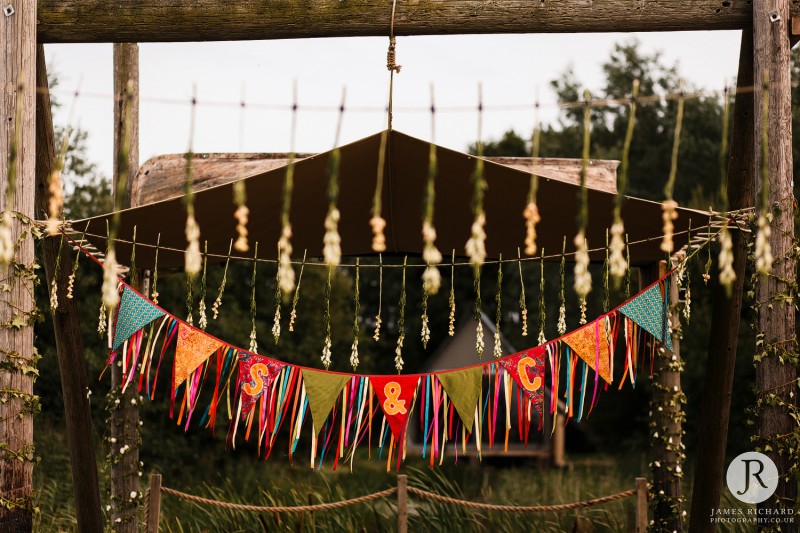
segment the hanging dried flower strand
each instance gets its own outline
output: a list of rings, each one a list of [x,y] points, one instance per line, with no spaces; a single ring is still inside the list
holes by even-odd
[[[343,89],[336,130],[334,148],[330,156],[328,168],[328,187],[327,191],[328,201],[328,210],[324,224],[325,229],[323,254],[326,265],[334,267],[339,266],[341,259],[341,237],[338,230],[338,225],[340,218],[340,213],[338,209],[340,153],[339,148],[339,142],[345,106],[346,91]]]
[[[502,345],[500,332],[502,313],[502,288],[503,272],[502,253],[499,257],[495,299],[496,309],[496,315],[494,336],[493,340],[494,344],[493,351],[493,356],[499,359],[502,355]]]
[[[423,259],[426,265],[423,274],[423,286],[425,294],[437,294],[441,285],[441,276],[438,267],[442,260],[442,255],[435,244],[437,236],[434,224],[435,190],[435,182],[437,171],[437,157],[435,141],[435,109],[433,91],[433,86],[431,86],[431,141],[429,149],[429,158],[428,171],[424,195],[423,208],[422,233],[424,246],[423,251]]]
[[[332,358],[332,343],[331,339],[330,312],[331,286],[331,278],[334,266],[328,266],[328,273],[326,282],[324,298],[325,300],[325,305],[323,318],[325,333],[326,334],[321,358],[322,365],[327,370],[330,366]]]
[[[356,370],[359,364],[359,355],[358,351],[360,326],[359,328],[360,302],[360,259],[356,258],[356,267],[354,287],[354,314],[352,331],[353,333],[353,342],[351,347],[350,364],[354,371]]]
[[[520,289],[519,304],[521,319],[521,329],[522,327],[521,336],[528,336],[528,312],[526,299],[525,286],[522,267],[521,252],[519,247],[518,250],[518,264],[520,283]]]
[[[482,316],[481,287],[481,272],[482,268],[480,266],[474,270],[474,288],[475,294],[474,313],[474,317],[476,321],[476,352],[479,358],[482,358],[485,346]]]
[[[50,302],[51,310],[54,311],[58,308],[58,294],[57,275],[53,275],[50,287]],[[59,249],[56,258],[54,270],[53,269],[54,274],[58,272],[60,267],[62,252],[64,245],[64,234],[62,233],[60,238]]]
[[[560,267],[560,284],[559,315],[557,325],[557,331],[560,336],[565,334],[567,329],[566,322],[566,310],[565,287],[566,240],[566,235],[563,239]]]
[[[478,108],[478,138],[476,144],[475,166],[472,176],[473,189],[472,202],[473,223],[471,227],[471,236],[466,245],[466,252],[477,275],[486,257],[486,250],[485,246],[486,236],[485,230],[486,220],[484,209],[484,199],[487,186],[484,171],[482,134],[482,115],[483,111],[482,92],[482,87],[479,83],[478,90],[479,99]]]
[[[292,234],[292,228],[290,219],[291,203],[293,187],[293,179],[296,155],[295,150],[297,114],[297,87],[295,82],[293,90],[292,121],[291,128],[290,154],[284,180],[282,210],[281,218],[282,229],[278,247],[279,261],[278,271],[279,289],[283,295],[283,299],[287,302],[295,286],[295,273],[292,266],[291,257],[293,250],[291,242]]]
[[[239,252],[243,253],[249,251],[248,232],[247,226],[249,221],[249,209],[246,204],[247,200],[246,190],[246,186],[241,173],[237,178],[233,185],[233,202],[236,207],[234,214],[236,225],[237,238],[233,247]],[[239,136],[239,147],[240,151],[244,152],[245,111],[246,107],[245,100],[245,90],[243,85],[240,107]]]
[[[207,260],[208,256],[207,241],[204,241],[204,250],[202,271],[200,293],[200,300],[198,306],[198,311],[199,317],[198,324],[201,329],[205,331],[208,323],[206,312],[207,281]]]
[[[200,228],[195,218],[193,182],[193,146],[196,112],[196,89],[191,100],[190,130],[188,151],[185,155],[185,194],[184,201],[187,215],[185,233],[187,244],[185,255],[185,271],[188,276],[193,277],[199,273],[201,268],[201,258],[199,242],[200,233]]]
[[[398,329],[398,338],[395,353],[395,367],[398,373],[400,373],[404,366],[404,362],[402,354],[405,336],[405,322],[406,300],[406,278],[407,256],[405,256],[404,259],[402,271],[402,279],[401,292],[399,304]]]
[[[421,340],[424,348],[427,348],[427,345],[430,339],[430,331],[428,311],[428,302],[429,296],[428,291],[427,282],[423,277],[422,311],[421,320]]]
[[[663,252],[671,254],[674,248],[673,236],[674,230],[674,222],[678,216],[677,210],[678,204],[673,198],[674,185],[677,173],[678,158],[684,110],[684,88],[683,81],[681,81],[677,103],[677,110],[669,175],[667,183],[664,190],[665,200],[662,204],[663,239],[660,247]]]
[[[448,333],[451,338],[455,333],[455,324],[456,306],[454,284],[455,250],[452,250],[451,262],[449,304],[449,318]]]
[[[62,174],[65,164],[66,156],[72,132],[72,126],[79,90],[78,88],[74,93],[70,107],[69,116],[66,127],[62,133],[61,145],[52,171],[48,177],[48,187],[49,191],[48,210],[49,217],[46,223],[46,230],[50,236],[58,233],[63,221],[59,218],[63,216],[64,204]],[[129,85],[126,94],[126,101],[128,92],[132,92],[132,86]]]
[[[733,283],[736,279],[736,275],[733,265],[733,244],[727,219],[720,235],[720,252],[718,264],[719,272],[719,282],[724,286],[729,297],[732,295]],[[728,208],[727,191],[727,169],[728,147],[729,113],[729,91],[727,85],[723,92],[723,117],[722,136],[720,154],[720,175],[721,173],[719,208],[720,212],[726,212]],[[687,277],[686,302],[685,312],[688,323],[688,311],[690,296],[690,288]]]
[[[536,239],[536,226],[540,220],[540,217],[537,202],[537,197],[539,182],[539,177],[536,173],[536,167],[539,155],[540,139],[540,134],[539,111],[540,105],[537,97],[535,105],[535,122],[532,139],[532,162],[530,183],[527,203],[523,214],[525,219],[526,228],[525,249],[527,255],[531,256],[535,255],[537,250]]]
[[[253,266],[251,281],[251,294],[250,309],[251,331],[249,339],[249,351],[256,354],[258,349],[257,342],[256,317],[257,306],[256,301],[256,279],[258,260],[257,262],[258,242],[256,242],[254,247]]]
[[[375,319],[375,328],[373,336],[374,341],[379,341],[380,337],[382,321],[381,314],[382,316],[382,305],[383,283],[383,269],[382,254],[379,254],[379,295],[378,310]]]
[[[539,331],[537,341],[540,346],[546,343],[545,328],[546,318],[545,295],[544,259],[544,248],[542,248],[540,258],[540,272],[539,295],[539,307],[538,311],[539,317]]]
[[[278,345],[281,331],[281,313],[282,291],[281,287],[282,281],[281,277],[283,272],[281,267],[282,263],[281,248],[279,243],[278,250],[278,263],[276,266],[276,274],[274,294],[275,311],[274,313],[272,331],[274,341],[276,346]]]
[[[773,258],[770,241],[771,233],[769,207],[769,184],[768,161],[768,122],[769,100],[769,81],[766,71],[762,89],[762,129],[760,170],[761,182],[761,195],[759,201],[759,211],[754,255],[757,272],[762,275],[767,275],[772,271]]]
[[[373,233],[372,244],[373,251],[377,253],[383,253],[386,249],[386,239],[384,231],[386,226],[386,221],[382,216],[382,192],[385,167],[385,162],[387,146],[388,142],[389,130],[384,130],[381,135],[378,159],[378,165],[376,173],[376,186],[373,198],[372,216],[370,220],[370,225]]]
[[[300,293],[300,287],[305,266],[306,262],[306,258],[307,250],[304,250],[303,258],[301,263],[300,270],[297,280],[292,301],[292,309],[290,314],[289,331],[294,333],[294,328],[297,315],[297,305],[299,301]]]
[[[227,255],[225,264],[223,272],[223,276],[219,287],[217,296],[212,306],[213,319],[217,320],[219,313],[222,303],[222,298],[227,282],[227,275],[228,269],[230,262],[231,257],[230,257],[233,246],[233,240],[231,240],[229,246],[229,250]]]
[[[617,191],[615,198],[613,223],[611,229],[611,240],[609,246],[609,270],[614,282],[614,286],[618,288],[628,268],[627,258],[624,254],[625,246],[624,236],[625,232],[624,224],[621,213],[627,187],[630,163],[629,157],[635,125],[637,106],[637,100],[640,83],[638,79],[633,82],[627,126],[624,140]]]
[[[584,93],[583,147],[580,174],[580,182],[578,222],[578,232],[574,240],[576,251],[574,273],[575,271],[574,288],[580,299],[584,299],[591,290],[592,282],[589,266],[590,261],[588,251],[588,246],[585,235],[588,222],[588,191],[586,186],[590,149],[590,110],[590,94],[587,89]]]

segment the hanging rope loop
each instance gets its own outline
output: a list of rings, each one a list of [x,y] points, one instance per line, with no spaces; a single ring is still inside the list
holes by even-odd
[[[390,36],[389,45],[387,53],[387,70],[398,73],[401,71],[402,66],[396,63],[396,39],[393,35]]]

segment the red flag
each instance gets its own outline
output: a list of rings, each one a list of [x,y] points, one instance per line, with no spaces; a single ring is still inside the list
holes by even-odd
[[[397,442],[400,442],[403,436],[419,378],[418,376],[370,376],[370,380],[376,396]]]
[[[285,366],[284,364],[261,355],[244,352],[239,352],[237,390],[240,391],[242,404],[242,416],[247,415],[258,400],[269,388],[279,373]]]
[[[515,381],[521,390],[533,404],[541,417],[544,397],[545,363],[545,347],[538,347],[527,351],[518,353],[502,358],[499,362]]]

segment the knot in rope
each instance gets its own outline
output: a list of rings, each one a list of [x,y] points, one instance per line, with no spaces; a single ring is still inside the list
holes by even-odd
[[[394,36],[390,36],[390,42],[389,47],[387,53],[387,70],[399,73],[402,67],[401,65],[396,64],[396,39]]]

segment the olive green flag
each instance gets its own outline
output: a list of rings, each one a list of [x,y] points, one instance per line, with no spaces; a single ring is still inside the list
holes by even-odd
[[[333,407],[339,394],[351,377],[351,376],[343,374],[325,372],[308,369],[301,369],[315,432],[321,431],[324,424]]]
[[[470,368],[459,371],[437,373],[436,376],[454,405],[468,433],[472,431],[474,421],[475,409],[481,394],[483,369],[482,365],[477,367]]]

